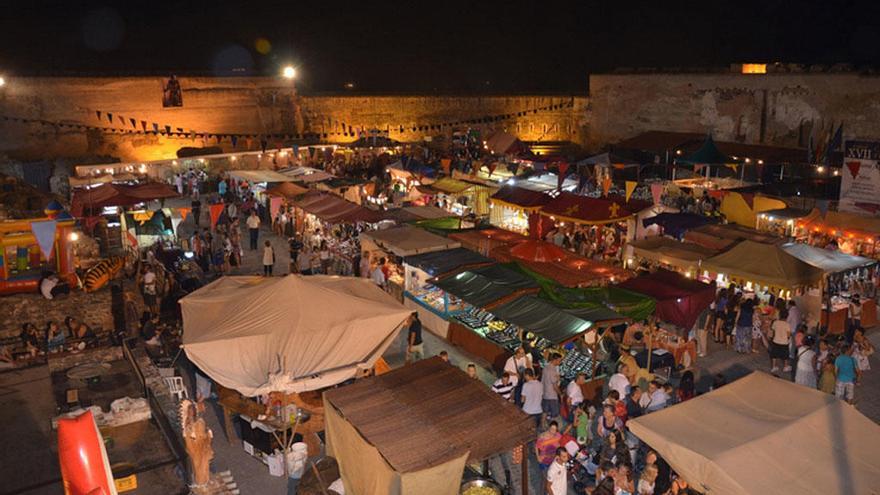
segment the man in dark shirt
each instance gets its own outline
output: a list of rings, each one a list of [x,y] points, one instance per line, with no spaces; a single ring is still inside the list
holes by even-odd
[[[640,416],[644,413],[639,402],[642,394],[641,390],[638,386],[634,386],[626,397],[625,404],[627,415],[627,419],[632,419]]]
[[[195,226],[199,228],[199,224],[201,212],[201,201],[197,198],[193,198],[191,202],[191,208]]]
[[[304,248],[303,243],[299,240],[298,235],[289,239],[290,273],[297,273],[297,262],[300,251]]]
[[[408,320],[409,324],[407,340],[407,344],[406,362],[416,361],[422,358],[424,354],[424,350],[422,338],[422,326],[417,313],[413,312]]]

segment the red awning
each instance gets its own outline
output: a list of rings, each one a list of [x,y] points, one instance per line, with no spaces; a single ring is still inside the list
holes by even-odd
[[[512,257],[525,261],[542,262],[549,262],[558,261],[567,257],[568,253],[561,248],[553,244],[547,242],[536,240],[529,240],[513,246],[509,250]]]
[[[714,284],[706,284],[671,271],[660,269],[653,273],[643,275],[619,284],[618,287],[649,296],[657,300],[656,311],[656,316],[661,320],[678,326],[685,330],[690,330],[703,310],[709,307],[715,297],[716,289]]]
[[[71,202],[71,214],[76,217],[82,217],[87,209],[95,212],[105,207],[116,206],[131,206],[137,204],[159,199],[179,197],[178,193],[169,184],[150,182],[136,185],[126,185],[109,183],[90,189],[78,189],[74,192]]]
[[[332,194],[320,193],[306,195],[302,200],[295,202],[295,206],[318,217],[322,220],[329,223],[351,223],[362,222],[373,223],[381,221],[384,217],[382,212],[370,210]]]
[[[550,279],[566,287],[577,287],[602,286],[620,282],[634,277],[635,273],[629,270],[586,258],[561,249],[549,243],[531,240],[514,245],[503,245],[495,247],[490,253],[492,257],[501,262],[515,261],[521,263],[524,267]],[[561,251],[561,256],[547,261],[525,260],[514,255],[515,250],[525,250],[532,243],[545,244]]]
[[[603,224],[621,221],[634,215],[631,211],[616,201],[603,198],[594,198],[563,192],[555,199],[543,207],[540,211],[546,216],[552,216],[559,220],[590,224]]]

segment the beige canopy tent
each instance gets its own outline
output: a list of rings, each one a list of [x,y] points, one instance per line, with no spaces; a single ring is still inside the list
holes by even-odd
[[[672,407],[631,420],[627,424],[631,431],[668,461],[672,468],[696,489],[707,494],[746,495],[783,494],[814,495],[878,493],[880,486],[880,427],[851,406],[830,395],[760,372],[754,373],[704,395]]]
[[[535,439],[534,422],[516,406],[500,397],[483,384],[438,358],[434,357],[324,393],[325,425],[327,452],[338,460],[346,493],[401,495],[458,495],[465,463],[481,461]]]
[[[804,262],[788,253],[777,245],[766,244],[748,240],[744,240],[722,253],[703,261],[701,269],[726,275],[732,280],[742,283],[750,282],[768,286],[772,288],[791,289],[819,284],[823,276],[822,270]]]
[[[371,243],[382,249],[401,257],[446,250],[456,248],[462,245],[457,241],[433,234],[423,229],[409,226],[404,226],[383,230],[379,230],[361,233],[359,237],[363,246]]]
[[[230,170],[228,173],[233,177],[240,180],[246,180],[252,182],[264,182],[268,183],[293,181],[294,179],[278,172],[272,170],[258,169],[256,170]]]
[[[289,393],[313,390],[336,384],[355,376],[359,370],[370,368],[392,342],[410,312],[367,279],[327,276],[304,277],[292,275],[284,277],[223,277],[180,299],[183,317],[183,346],[190,360],[221,385],[235,389],[249,397],[277,391]]]
[[[689,271],[695,273],[699,270],[702,261],[716,255],[718,251],[695,244],[680,242],[664,236],[654,236],[631,242],[627,245],[632,249],[632,254],[641,258],[652,261],[684,271]]]

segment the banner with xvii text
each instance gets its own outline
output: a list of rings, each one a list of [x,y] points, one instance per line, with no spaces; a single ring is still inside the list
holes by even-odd
[[[841,171],[841,183],[838,210],[867,215],[877,215],[880,211],[880,156],[880,142],[868,141],[846,141],[844,149],[844,166]]]

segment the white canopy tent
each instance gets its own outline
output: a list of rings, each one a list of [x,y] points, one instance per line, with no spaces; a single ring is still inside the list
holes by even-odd
[[[279,182],[285,182],[292,181],[293,179],[277,172],[272,170],[256,169],[258,170],[230,170],[228,173],[233,177],[240,180],[247,180],[253,182],[264,182],[268,183]]]
[[[754,373],[707,394],[666,409],[631,420],[626,424],[632,432],[661,455],[673,469],[699,491],[708,494],[740,495],[787,494],[812,495],[877,493],[880,482],[880,427],[851,406],[830,395],[760,372]]]
[[[180,300],[184,323],[183,346],[189,358],[213,379],[225,387],[235,389],[249,397],[276,391],[289,393],[313,390],[333,385],[355,376],[359,370],[370,368],[393,341],[410,311],[368,280],[348,277],[291,275],[284,277],[223,277]]]

